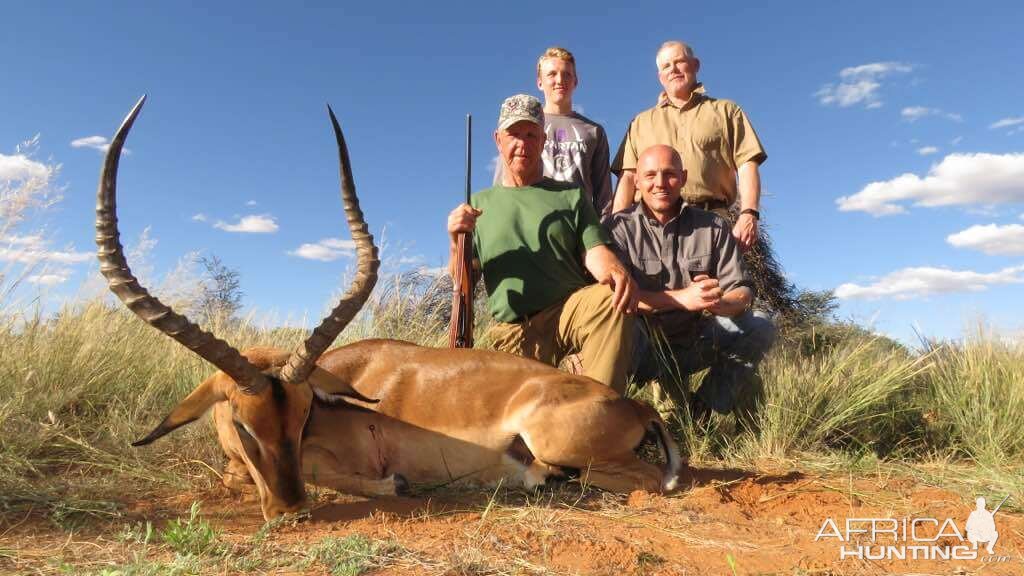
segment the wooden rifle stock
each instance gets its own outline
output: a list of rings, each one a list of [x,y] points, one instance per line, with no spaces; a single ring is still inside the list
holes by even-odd
[[[449,334],[449,348],[473,348],[474,311],[473,307],[474,289],[473,262],[474,258],[472,233],[459,233],[457,237],[456,268],[453,280],[453,294],[451,320]],[[467,115],[466,124],[466,179],[465,186],[466,204],[470,204],[471,180],[471,115]]]

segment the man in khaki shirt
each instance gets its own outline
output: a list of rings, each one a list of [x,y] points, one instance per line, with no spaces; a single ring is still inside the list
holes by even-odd
[[[631,123],[610,169],[619,177],[612,211],[620,211],[632,205],[635,199],[637,160],[640,152],[655,144],[669,145],[679,153],[689,175],[681,195],[687,203],[726,215],[730,206],[739,198],[741,212],[731,232],[743,250],[749,249],[756,240],[759,215],[760,187],[759,166],[767,156],[754,130],[742,109],[735,102],[709,97],[697,79],[700,64],[691,47],[682,42],[670,41],[662,45],[656,56],[659,79],[664,89],[657,105],[637,115]]]
[[[744,424],[751,425],[763,392],[756,367],[775,340],[775,326],[766,314],[749,310],[755,290],[727,221],[715,214],[684,203],[680,195],[688,175],[676,150],[664,144],[647,147],[637,160],[636,179],[642,202],[614,214],[607,224],[621,261],[626,262],[638,287],[639,309],[644,313],[645,321],[636,323],[633,371],[636,381],[658,380],[655,397],[664,401],[664,391],[679,409],[689,401],[692,415],[699,421],[708,417],[711,410],[724,414],[734,411]],[[689,400],[685,376],[710,367],[693,399]]]

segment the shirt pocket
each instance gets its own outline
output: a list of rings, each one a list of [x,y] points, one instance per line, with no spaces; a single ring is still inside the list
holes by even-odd
[[[638,279],[642,289],[651,290],[656,290],[662,288],[665,282],[666,272],[660,259],[652,258],[645,258],[641,257],[638,262],[639,271],[643,276],[642,280]]]
[[[641,257],[639,261],[639,268],[643,274],[650,277],[659,275],[661,272],[663,267],[660,259]]]
[[[690,126],[690,138],[696,148],[704,150],[719,150],[722,142],[722,132],[716,125],[709,125],[703,122],[696,122]]]
[[[688,275],[688,279],[692,281],[695,276],[702,274],[712,277],[716,276],[710,268],[711,264],[711,253],[701,255],[689,256],[684,259],[684,272]]]

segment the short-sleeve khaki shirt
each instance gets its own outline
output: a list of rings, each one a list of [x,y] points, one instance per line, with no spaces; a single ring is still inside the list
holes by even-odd
[[[717,200],[732,204],[737,196],[736,174],[738,167],[750,161],[760,164],[766,160],[767,155],[745,113],[735,102],[707,96],[703,85],[698,85],[687,102],[680,108],[665,99],[656,106],[640,113],[632,120],[611,166],[612,172],[621,176],[622,170],[635,170],[640,153],[654,144],[669,145],[679,152],[687,172],[687,181],[682,191],[683,197],[687,202],[695,203]]]

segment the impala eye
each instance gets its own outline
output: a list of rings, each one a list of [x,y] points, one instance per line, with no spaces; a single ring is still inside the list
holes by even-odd
[[[255,437],[245,424],[237,421],[233,420],[233,423],[235,428],[243,438],[246,438],[251,440],[255,440]]]

